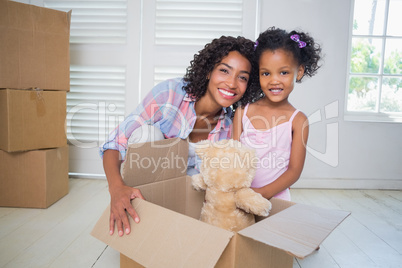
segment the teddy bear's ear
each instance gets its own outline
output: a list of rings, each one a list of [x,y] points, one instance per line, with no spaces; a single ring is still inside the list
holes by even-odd
[[[211,147],[211,141],[207,140],[203,140],[198,142],[195,144],[195,151],[198,156],[201,157],[207,154],[208,151]]]

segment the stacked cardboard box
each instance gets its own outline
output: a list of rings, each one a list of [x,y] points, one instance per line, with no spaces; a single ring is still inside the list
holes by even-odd
[[[46,208],[68,193],[68,150],[65,130],[66,110],[66,93],[69,89],[70,80],[69,75],[69,40],[71,12],[64,12],[6,0],[0,0],[0,130],[0,206]]]

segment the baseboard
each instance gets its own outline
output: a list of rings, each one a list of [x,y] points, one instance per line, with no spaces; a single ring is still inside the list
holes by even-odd
[[[318,189],[370,189],[393,190],[402,190],[402,177],[400,180],[394,179],[373,179],[339,178],[300,178],[291,188]]]
[[[348,178],[350,179],[342,178],[311,178],[301,177],[291,188],[308,189],[370,189],[393,190],[402,190],[402,180],[390,179],[364,179]],[[105,174],[93,174],[73,173],[69,173],[70,178],[102,179],[106,179]]]
[[[74,173],[70,172],[69,174],[69,178],[75,178],[92,179],[106,179],[106,178],[105,174],[95,174],[79,173]]]

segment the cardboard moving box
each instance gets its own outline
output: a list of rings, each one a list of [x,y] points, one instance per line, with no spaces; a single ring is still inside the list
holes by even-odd
[[[9,153],[0,150],[0,206],[16,207],[46,208],[54,203],[67,194],[69,189],[68,184],[68,145],[57,149],[37,150],[25,152]]]
[[[116,230],[113,236],[109,236],[109,218],[110,208],[107,208],[95,226],[91,234],[121,253],[121,267],[219,267],[293,267],[293,257],[304,258],[311,254],[333,230],[348,216],[350,212],[331,210],[299,204],[273,198],[271,200],[273,207],[269,216],[253,225],[235,233],[198,221],[205,194],[192,189],[190,176],[186,176],[188,146],[187,142],[179,139],[171,139],[129,147],[123,173],[126,184],[140,189],[147,201],[135,199],[131,202],[142,220],[137,224],[130,218],[132,234],[119,237]]]
[[[69,43],[71,12],[64,12],[36,6],[5,0],[0,0],[0,34],[1,38],[0,47],[0,88],[16,88],[21,89],[32,88],[36,88],[52,90],[63,90],[68,91],[70,87],[70,64]]]
[[[67,145],[67,141],[65,128],[66,112],[66,91],[44,91],[22,90],[0,89],[0,149],[9,152],[60,147]]]

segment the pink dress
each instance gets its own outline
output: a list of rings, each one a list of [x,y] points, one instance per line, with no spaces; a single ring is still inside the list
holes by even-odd
[[[256,130],[247,116],[248,103],[245,108],[242,120],[243,131],[240,137],[240,140],[242,144],[250,148],[255,149],[258,160],[256,174],[252,183],[251,187],[256,188],[260,188],[274,181],[287,170],[289,163],[292,140],[292,122],[299,110],[296,110],[292,115],[289,121],[285,122],[267,130]],[[274,196],[286,200],[290,200],[290,193],[288,188]],[[256,119],[261,121],[261,117]]]

